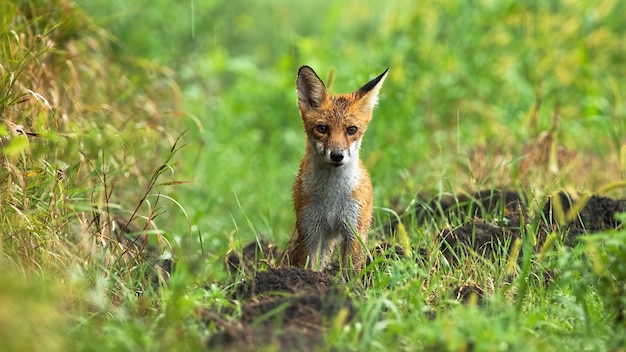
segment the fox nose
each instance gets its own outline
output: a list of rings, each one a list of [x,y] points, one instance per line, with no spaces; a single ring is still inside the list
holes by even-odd
[[[334,152],[336,151],[331,151],[330,156],[331,160],[335,162],[339,162],[343,160],[344,156],[344,155],[342,151]]]

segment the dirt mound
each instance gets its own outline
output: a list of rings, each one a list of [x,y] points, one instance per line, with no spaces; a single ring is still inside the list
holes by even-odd
[[[530,218],[525,195],[511,190],[486,190],[468,194],[449,195],[432,199],[427,203],[421,203],[415,210],[417,218],[422,222],[430,220],[461,224],[444,229],[439,236],[442,242],[441,251],[449,257],[460,248],[469,248],[482,255],[491,257],[503,254],[494,252],[505,250],[517,238],[521,238],[522,227],[533,224],[538,224],[536,235],[536,248],[540,248],[549,233],[556,231],[562,234],[564,244],[571,246],[576,244],[580,235],[619,228],[623,225],[615,218],[615,213],[626,212],[626,199],[617,200],[599,196],[581,197],[577,200],[565,192],[557,193],[558,204],[551,196],[547,201],[542,210],[535,218]],[[564,214],[559,224],[557,213]],[[392,229],[398,226],[391,224]]]
[[[256,350],[260,344],[274,346],[280,350],[309,350],[314,346],[322,344],[325,329],[330,321],[333,325],[346,323],[353,319],[356,310],[350,298],[336,290],[330,290],[322,293],[308,293],[289,296],[277,296],[267,297],[257,302],[247,302],[242,308],[242,315],[239,321],[235,323],[220,321],[218,325],[222,325],[222,331],[212,336],[208,343],[209,348],[216,348],[236,350]],[[209,315],[208,320],[215,318]]]
[[[239,285],[236,291],[236,296],[240,299],[248,299],[260,296],[267,296],[278,295],[288,293],[319,293],[325,291],[335,284],[336,280],[330,273],[325,271],[321,272],[292,267],[287,268],[269,268],[268,270],[259,272],[250,280]]]
[[[568,237],[570,244],[574,244],[576,236],[586,233],[590,233],[619,228],[623,225],[615,217],[616,213],[626,212],[626,199],[615,200],[611,198],[593,195],[588,198],[582,197],[578,199],[574,199],[570,194],[563,192],[556,194],[557,198],[552,197],[547,201],[542,210],[543,216],[543,226],[548,229],[554,229],[569,233]],[[559,224],[558,213],[562,214],[564,223]]]
[[[480,219],[466,223],[458,227],[444,229],[440,235],[441,245],[441,251],[449,261],[456,262],[458,258],[457,256],[460,250],[467,246],[480,255],[492,258],[497,255],[505,255],[508,253],[498,253],[503,249],[507,249],[515,239],[520,237],[520,231],[512,231],[507,228],[494,225],[487,223]]]
[[[207,324],[214,323],[222,328],[220,332],[212,336],[208,343],[209,348],[237,350],[256,350],[259,344],[273,346],[281,350],[309,350],[314,346],[323,343],[324,332],[328,323],[341,324],[349,322],[354,316],[356,310],[350,297],[346,295],[337,279],[328,272],[320,272],[299,268],[271,268],[265,271],[258,272],[254,277],[241,283],[235,291],[235,297],[244,301],[241,310],[241,318],[236,322],[225,322],[217,315],[209,311],[202,314]]]

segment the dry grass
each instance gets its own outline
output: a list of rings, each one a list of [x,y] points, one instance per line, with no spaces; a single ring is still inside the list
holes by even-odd
[[[141,61],[120,60],[110,48],[111,39],[106,32],[92,25],[88,17],[68,1],[58,0],[36,5],[28,2],[3,4],[0,69],[1,123],[0,220],[2,257],[23,276],[64,277],[69,270],[96,271],[107,277],[113,275],[132,286],[136,280],[136,272],[149,242],[152,250],[166,242],[154,219],[165,211],[154,188],[175,184],[171,158],[177,148],[179,92],[170,71]],[[135,239],[141,233],[140,244]]]

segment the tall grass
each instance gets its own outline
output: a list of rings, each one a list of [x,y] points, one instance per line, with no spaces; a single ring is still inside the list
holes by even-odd
[[[170,269],[161,267],[161,254],[175,255],[177,245],[171,233],[157,224],[154,218],[168,219],[168,209],[184,217],[184,210],[163,193],[179,182],[172,157],[182,145],[177,140],[182,131],[179,89],[168,69],[143,60],[116,57],[110,46],[112,39],[108,33],[94,25],[88,16],[68,0],[3,2],[1,6],[0,59],[0,148],[0,254],[3,270],[2,311],[2,344],[6,350],[40,350],[93,349],[101,341],[104,349],[133,345],[126,339],[109,339],[120,331],[112,327],[131,316],[154,316],[154,308],[166,305],[154,294],[168,278]],[[139,346],[146,346],[148,341],[139,341]],[[146,329],[142,322],[137,328]]]

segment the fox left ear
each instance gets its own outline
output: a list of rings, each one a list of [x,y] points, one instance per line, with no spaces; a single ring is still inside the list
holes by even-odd
[[[298,106],[302,112],[319,108],[326,99],[327,91],[323,82],[311,67],[307,66],[303,66],[299,69],[296,83],[298,102]]]
[[[355,93],[358,99],[362,100],[366,110],[370,110],[374,108],[378,101],[379,92],[387,75],[389,69],[386,69],[383,73],[366,84],[358,90]]]

